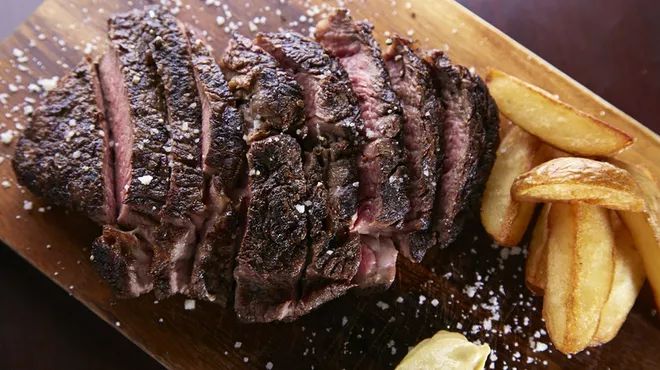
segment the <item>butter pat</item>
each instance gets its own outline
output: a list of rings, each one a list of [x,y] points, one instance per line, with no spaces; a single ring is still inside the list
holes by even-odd
[[[432,337],[425,339],[419,343],[410,351],[396,368],[396,370],[416,370],[420,369],[429,370],[473,370],[484,369],[487,358],[490,352],[490,348],[487,344],[479,345],[470,342],[462,334],[446,331],[440,331]]]

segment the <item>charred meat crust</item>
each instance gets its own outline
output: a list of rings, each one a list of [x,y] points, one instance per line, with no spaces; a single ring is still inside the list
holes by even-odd
[[[209,48],[201,38],[197,37],[195,32],[189,31],[188,35],[191,43],[192,61],[203,108],[203,123],[207,124],[209,128],[203,128],[202,132],[209,132],[203,136],[203,161],[204,172],[208,175],[217,176],[223,189],[232,189],[240,178],[240,171],[244,163],[247,146],[243,138],[243,120],[242,116],[236,107],[236,100],[231,92],[225,79]]]
[[[233,273],[236,281],[235,309],[238,316],[242,321],[257,322],[265,322],[290,318],[294,311],[298,297],[298,287],[305,264],[307,249],[306,242],[307,232],[304,205],[306,189],[305,180],[302,167],[300,147],[296,140],[285,134],[280,134],[252,143],[248,152],[249,184],[250,199],[247,214],[246,228],[237,258],[237,266]]]
[[[231,299],[234,262],[240,231],[241,202],[239,198],[243,192],[238,182],[242,180],[247,146],[243,138],[243,117],[236,107],[236,102],[228,87],[227,83],[209,48],[191,27],[187,26],[191,47],[193,69],[202,106],[202,154],[205,177],[205,203],[207,207],[206,220],[200,232],[189,291],[190,295],[226,306]]]
[[[99,68],[104,99],[109,124],[113,133],[115,158],[115,174],[116,188],[119,210],[119,223],[129,227],[136,227],[136,212],[148,215],[154,220],[158,221],[158,214],[165,203],[169,186],[170,166],[165,148],[169,139],[165,125],[164,102],[155,66],[149,56],[148,49],[149,40],[144,38],[146,27],[143,21],[147,14],[146,10],[135,10],[130,12],[113,16],[108,23],[108,35],[111,47],[101,61]]]
[[[160,210],[161,222],[155,231],[154,256],[152,271],[155,277],[154,287],[157,297],[164,297],[174,293],[185,292],[189,284],[197,239],[197,229],[202,227],[205,208],[203,201],[204,180],[201,163],[201,147],[202,105],[197,92],[193,71],[188,40],[183,25],[163,7],[148,7],[147,15],[143,21],[146,25],[145,29],[149,39],[149,52],[154,63],[162,86],[165,100],[166,126],[170,139],[166,148],[168,154],[170,169],[169,188],[164,207]]]
[[[79,211],[99,223],[115,222],[115,203],[113,189],[112,155],[108,148],[109,134],[105,121],[95,65],[87,59],[75,67],[73,71],[62,79],[55,90],[49,92],[35,112],[31,121],[18,143],[12,163],[19,182],[27,187],[33,192],[46,198],[50,203]]]
[[[308,234],[309,248],[301,298],[296,314],[301,315],[342,294],[355,285],[351,282],[356,273],[360,259],[358,236],[349,230],[356,213],[358,182],[357,159],[359,155],[359,132],[362,128],[357,99],[352,91],[348,77],[336,58],[329,56],[318,43],[293,32],[259,34],[254,42],[271,54],[285,68],[293,73],[303,90],[307,131],[308,135],[298,136],[303,143],[303,166],[308,187],[306,209],[308,216]]]
[[[407,183],[407,173],[404,162],[404,152],[400,142],[402,118],[401,109],[398,99],[390,84],[379,47],[372,35],[372,26],[366,22],[354,22],[345,9],[339,9],[317,25],[316,38],[331,54],[338,58],[350,78],[353,90],[357,96],[364,126],[363,134],[366,141],[360,161],[360,207],[355,228],[361,233],[389,233],[400,229],[403,225],[403,220],[409,209],[409,202],[406,195]]]
[[[407,197],[410,201],[410,211],[406,216],[402,233],[397,234],[398,246],[403,255],[417,262],[421,261],[427,249],[431,247],[433,243],[420,243],[417,236],[406,234],[413,233],[426,232],[430,230],[433,208],[435,201],[437,184],[442,170],[443,150],[443,143],[441,139],[443,131],[443,110],[432,79],[429,67],[412,49],[412,42],[395,35],[384,54],[385,63],[394,90],[400,99],[404,114],[403,141],[406,148],[406,158],[410,184]]]
[[[445,153],[441,185],[435,207],[435,241],[442,248],[453,242],[462,229],[465,220],[476,206],[481,196],[485,182],[494,162],[495,152],[499,142],[499,119],[497,107],[482,79],[464,67],[452,64],[442,51],[432,50],[425,54],[424,59],[429,65],[445,111],[444,142]]]
[[[280,132],[292,133],[301,128],[300,125],[304,118],[302,92],[299,86],[290,74],[281,69],[273,58],[246,38],[235,33],[221,60],[220,64],[228,79],[229,88],[237,98],[245,123],[249,143]]]
[[[149,267],[152,256],[150,247],[134,233],[122,231],[106,224],[103,229],[103,234],[93,242],[91,250],[91,258],[100,274],[113,288],[119,297],[135,297],[152,290],[153,278],[149,271]]]

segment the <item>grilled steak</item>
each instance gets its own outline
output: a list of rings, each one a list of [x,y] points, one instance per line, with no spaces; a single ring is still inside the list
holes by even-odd
[[[242,116],[236,107],[235,100],[229,89],[222,73],[208,48],[200,37],[188,27],[188,36],[191,44],[193,69],[202,106],[202,154],[205,177],[205,202],[207,206],[206,219],[201,231],[194,263],[189,293],[199,298],[214,301],[224,306],[229,298],[233,284],[232,272],[234,263],[236,238],[239,229],[237,209],[240,204],[240,188],[241,172],[247,148],[243,138],[243,123]]]
[[[251,41],[242,36],[235,34],[221,60],[221,65],[228,79],[229,87],[241,103],[240,108],[244,118],[249,142],[261,139],[275,133],[281,132],[294,133],[304,118],[302,94],[299,86],[290,74],[283,71],[272,57],[259,48],[253,45]]]
[[[13,161],[14,170],[20,183],[28,187],[31,191],[44,197],[51,203],[80,211],[98,223],[113,223],[116,216],[114,193],[112,154],[109,143],[111,137],[103,113],[103,103],[96,68],[92,61],[85,60],[69,74],[63,78],[56,89],[50,92],[33,114],[33,119],[18,143]]]
[[[409,202],[406,196],[407,180],[404,155],[400,141],[402,118],[401,110],[398,99],[390,84],[381,55],[380,49],[372,35],[372,26],[365,22],[355,23],[344,8],[336,11],[317,25],[316,38],[331,54],[338,58],[348,74],[358,99],[364,126],[364,134],[366,141],[360,160],[360,206],[355,228],[360,233],[377,235],[402,229],[404,217],[409,211]]]
[[[161,223],[157,229],[152,272],[155,277],[155,289],[158,297],[185,291],[189,282],[197,239],[196,230],[202,227],[204,207],[203,200],[203,189],[204,185],[201,162],[201,145],[202,105],[197,93],[190,55],[190,49],[183,26],[166,9],[159,7],[149,7],[148,16],[143,20],[147,24],[146,34],[153,39],[149,42],[149,51],[157,69],[158,76],[163,87],[167,115],[166,124],[170,139],[167,148],[170,166],[169,189],[164,207],[160,212]]]
[[[134,232],[125,232],[107,224],[103,229],[103,234],[93,242],[91,250],[91,258],[100,274],[115,290],[120,297],[136,297],[153,289],[153,277],[150,273],[149,268],[152,258],[152,248]]]
[[[343,293],[354,285],[351,281],[356,273],[360,258],[358,236],[349,229],[356,216],[358,181],[357,160],[359,153],[359,131],[362,125],[356,98],[351,89],[347,75],[337,60],[329,56],[319,44],[296,33],[287,32],[257,35],[256,43],[271,54],[280,64],[293,73],[303,90],[307,131],[308,135],[299,135],[303,145],[303,165],[308,186],[308,201],[305,206],[308,213],[308,238],[310,243],[309,256],[302,288],[302,297],[298,314],[302,314]]]
[[[444,130],[444,142],[445,154],[439,195],[436,199],[435,209],[437,213],[434,226],[436,242],[441,248],[451,243],[462,229],[465,219],[481,195],[485,182],[494,162],[495,152],[499,142],[499,120],[497,107],[482,79],[464,67],[452,64],[442,51],[434,50],[426,53],[424,59],[430,65],[433,78],[438,90],[445,113]]]
[[[407,163],[410,179],[410,186],[408,190],[408,198],[410,202],[410,211],[406,216],[403,231],[395,237],[400,251],[407,257],[417,262],[421,261],[427,249],[431,247],[432,243],[417,243],[419,236],[410,234],[427,233],[430,229],[432,212],[435,201],[437,182],[442,169],[442,143],[441,139],[443,119],[442,107],[432,80],[429,67],[411,48],[411,41],[395,36],[384,54],[385,63],[393,88],[400,99],[404,114],[403,141],[406,149]]]
[[[148,40],[143,39],[146,33],[146,27],[143,22],[148,12],[135,10],[130,12],[113,16],[109,21],[109,32],[110,48],[100,61],[99,72],[108,122],[113,135],[115,162],[115,185],[118,209],[118,222],[127,227],[135,227],[152,224],[159,219],[158,213],[164,205],[169,187],[169,163],[165,148],[169,140],[165,124],[165,109],[155,67],[148,56]]]
[[[285,134],[280,134],[252,143],[248,152],[249,184],[249,202],[246,229],[237,258],[237,266],[233,273],[236,280],[235,309],[238,316],[241,320],[253,322],[265,322],[289,318],[294,314],[298,295],[298,287],[305,265],[307,249],[306,239],[307,235],[306,218],[304,207],[306,189],[301,160],[300,146],[293,138]]]

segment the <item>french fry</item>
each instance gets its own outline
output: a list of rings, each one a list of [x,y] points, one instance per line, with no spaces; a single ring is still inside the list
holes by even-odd
[[[619,218],[612,210],[610,214],[612,227],[615,237],[614,260],[614,275],[610,292],[606,303],[601,311],[598,328],[592,340],[591,346],[603,344],[608,342],[614,338],[625,321],[635,302],[646,276],[642,258],[635,248],[632,237],[629,231]]]
[[[542,202],[566,202],[573,203],[577,202],[600,206],[612,209],[638,212],[644,209],[644,201],[639,188],[632,176],[628,172],[609,163],[584,158],[572,157],[563,157],[548,161],[517,177],[513,183],[511,190],[513,199],[519,201]]]
[[[526,230],[535,208],[535,204],[531,203],[514,201],[511,196],[511,185],[517,176],[527,171],[545,159],[538,156],[542,145],[541,141],[518,127],[514,126],[506,134],[497,151],[497,156],[484,190],[481,206],[481,221],[485,229],[498,244],[506,246],[515,246],[520,242]]]
[[[606,156],[611,155],[632,144],[633,140],[629,135],[588,114],[562,102],[548,92],[499,70],[491,69],[486,78],[489,90],[496,102],[501,112],[514,123],[544,141],[564,151],[583,156]]]
[[[644,212],[618,212],[620,216],[630,231],[636,248],[642,256],[648,280],[654,293],[656,307],[660,310],[660,202],[658,198],[660,194],[658,179],[649,171],[645,168],[624,163],[615,162],[630,172],[641,188],[645,201],[646,208]]]
[[[529,290],[536,295],[542,295],[545,289],[547,278],[546,272],[547,270],[547,258],[548,214],[551,207],[551,203],[545,203],[543,207],[533,230],[531,240],[529,245],[527,258],[526,262],[525,273],[526,284]]]
[[[551,340],[559,351],[567,354],[579,352],[589,345],[599,325],[600,313],[609,295],[614,273],[614,262],[613,258],[614,238],[607,209],[583,204],[574,204],[554,203],[550,209],[548,216],[548,233],[547,280],[544,298],[543,314]]]

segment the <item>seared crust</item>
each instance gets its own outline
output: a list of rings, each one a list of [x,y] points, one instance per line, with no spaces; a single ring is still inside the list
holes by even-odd
[[[228,79],[229,88],[239,101],[239,106],[244,118],[249,142],[261,139],[280,132],[289,133],[294,133],[300,126],[304,118],[304,105],[301,88],[291,75],[282,70],[273,58],[245,37],[235,34],[231,40],[221,60],[221,66]]]
[[[399,249],[405,256],[417,262],[421,260],[432,243],[410,242],[419,238],[408,233],[427,232],[431,227],[431,218],[436,196],[436,188],[442,170],[443,144],[441,138],[443,134],[443,110],[428,66],[413,50],[411,41],[395,35],[383,56],[393,87],[400,99],[404,114],[403,141],[406,148],[407,167],[410,178],[408,197],[411,205],[410,212],[406,215],[403,233],[396,238]]]
[[[62,79],[57,88],[49,92],[40,105],[35,111],[31,122],[20,139],[12,162],[18,181],[29,188],[34,193],[44,197],[52,204],[62,206],[79,211],[99,223],[114,222],[115,214],[111,152],[107,149],[108,133],[106,128],[100,91],[95,88],[99,83],[94,64],[87,60],[75,67],[73,71]]]
[[[356,273],[360,259],[358,236],[349,230],[357,211],[359,135],[362,125],[356,98],[352,91],[348,77],[336,58],[329,56],[318,43],[293,32],[258,34],[255,42],[274,57],[279,63],[292,72],[303,89],[307,135],[298,135],[303,144],[303,166],[308,187],[306,209],[308,216],[308,240],[309,244],[308,261],[302,286],[302,295],[295,315],[305,314],[321,304],[343,294],[354,285],[352,280]]]
[[[339,9],[317,25],[316,38],[331,54],[338,58],[347,72],[358,100],[364,127],[363,132],[365,143],[360,161],[360,204],[356,229],[362,233],[390,233],[402,228],[404,218],[410,208],[406,193],[408,180],[401,138],[402,112],[398,99],[390,84],[379,47],[372,34],[373,27],[368,22],[354,22],[345,9]]]
[[[240,320],[251,322],[267,322],[292,317],[298,298],[298,287],[305,264],[307,250],[306,239],[307,235],[306,218],[304,208],[306,189],[299,144],[291,136],[280,134],[252,143],[248,153],[249,183],[250,199],[248,208],[246,229],[236,261],[237,266],[233,273],[236,280],[235,309]]]
[[[155,66],[148,56],[149,40],[146,36],[146,25],[142,22],[148,13],[144,10],[135,10],[111,17],[108,22],[109,27],[108,31],[111,47],[108,58],[115,58],[117,71],[123,78],[123,87],[125,95],[116,99],[127,99],[130,122],[126,122],[131,138],[124,142],[115,136],[118,145],[127,145],[131,155],[126,163],[117,169],[118,176],[126,170],[127,186],[118,183],[118,191],[126,193],[119,197],[120,201],[131,210],[135,210],[158,219],[158,214],[165,203],[169,187],[170,168],[166,149],[169,138],[165,123],[165,105]],[[108,118],[112,125],[113,130],[118,131],[116,126],[119,119],[114,109],[108,109]],[[113,87],[102,83],[105,100],[121,92],[110,91]],[[124,106],[124,101],[118,102],[106,102],[106,107],[112,108],[118,105]],[[147,186],[141,180],[146,177],[150,179]],[[120,158],[117,154],[116,158],[119,164]]]
[[[453,242],[462,229],[465,220],[477,206],[488,176],[494,162],[496,149],[499,144],[499,117],[497,107],[482,79],[464,67],[452,64],[442,51],[433,50],[426,53],[424,58],[430,67],[446,114],[444,136],[445,154],[441,186],[435,207],[436,213],[434,227],[435,241],[442,248]]]

